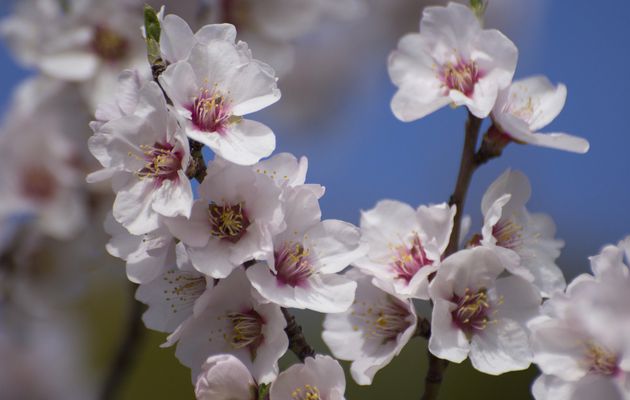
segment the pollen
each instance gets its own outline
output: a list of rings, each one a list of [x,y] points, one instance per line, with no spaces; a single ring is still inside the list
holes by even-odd
[[[244,207],[244,201],[233,205],[229,204],[219,205],[215,203],[209,204],[209,218],[211,226],[211,234],[215,237],[234,243],[238,242],[245,233],[250,224],[250,221]]]
[[[452,318],[454,323],[464,332],[469,336],[485,329],[489,323],[493,322],[492,318],[493,312],[486,289],[480,289],[476,291],[466,288],[463,296],[454,295],[451,301],[458,306],[452,311]]]
[[[322,399],[319,388],[316,386],[308,384],[303,385],[305,386],[299,387],[292,391],[291,396],[292,400],[320,400]]]
[[[465,96],[470,97],[473,95],[475,85],[483,75],[474,61],[468,61],[458,58],[455,63],[449,62],[443,65],[439,70],[438,74],[445,87],[451,90],[456,90],[464,94]]]

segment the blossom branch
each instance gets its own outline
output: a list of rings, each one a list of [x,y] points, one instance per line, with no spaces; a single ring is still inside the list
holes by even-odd
[[[109,369],[109,372],[101,391],[99,399],[104,400],[112,399],[118,391],[123,379],[130,370],[135,354],[140,347],[140,343],[144,333],[143,325],[141,317],[143,312],[143,307],[141,303],[135,300],[134,295],[136,288],[135,284],[128,285],[131,296],[130,308],[128,318],[127,328],[120,346],[116,355]]]
[[[287,323],[285,331],[289,339],[289,348],[298,358],[302,363],[308,357],[315,357],[315,351],[306,340],[301,326],[297,322],[295,318],[285,307],[281,309]]]

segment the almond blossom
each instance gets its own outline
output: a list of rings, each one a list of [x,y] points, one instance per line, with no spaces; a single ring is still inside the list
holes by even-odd
[[[15,13],[0,24],[0,33],[6,40],[20,62],[27,67],[35,67],[47,76],[57,79],[81,83],[81,88],[93,109],[100,103],[110,97],[120,70],[131,67],[144,68],[145,74],[149,73],[146,63],[145,46],[138,28],[142,25],[141,14],[141,2],[134,0],[116,0],[110,1],[86,0],[24,0],[17,3]]]
[[[237,358],[229,354],[221,354],[209,357],[203,364],[201,368],[201,372],[197,378],[195,386],[195,394],[197,400],[258,400],[258,386],[246,366]]]
[[[317,355],[313,358],[306,358],[303,364],[295,364],[283,371],[272,384],[269,392],[270,400],[294,399],[337,400],[345,400],[344,394],[345,390],[345,378],[343,370],[337,361],[328,356]]]
[[[161,217],[190,216],[192,201],[192,188],[185,172],[190,158],[188,142],[175,117],[168,109],[163,95],[158,85],[153,82],[148,82],[140,89],[138,104],[133,114],[112,120],[100,126],[88,142],[90,150],[104,168],[87,176],[88,183],[111,179],[116,196],[113,207],[114,218],[136,236],[158,229]]]
[[[416,312],[411,300],[402,300],[374,286],[371,282],[371,278],[354,269],[344,275],[357,282],[356,298],[350,309],[343,313],[326,315],[322,337],[334,356],[339,359],[352,361],[350,372],[354,380],[361,385],[370,385],[376,373],[390,363],[393,358],[401,352],[403,348],[412,337],[416,329],[417,319]]]
[[[86,197],[82,187],[83,175],[80,149],[72,140],[72,125],[68,125],[63,115],[53,111],[49,107],[61,94],[62,87],[57,83],[44,78],[34,78],[23,83],[18,89],[12,101],[10,111],[0,130],[0,219],[3,223],[16,216],[28,217],[34,226],[43,233],[59,239],[67,239],[76,234],[86,221]]]
[[[469,357],[474,368],[487,374],[496,375],[511,371],[526,369],[530,365],[532,357],[529,341],[527,323],[539,314],[541,298],[535,287],[525,280],[517,276],[500,277],[504,269],[500,261],[493,251],[482,247],[459,251],[445,259],[429,288],[429,293],[434,304],[432,314],[429,350],[437,357],[458,363]]]
[[[251,58],[251,54],[244,43],[235,44],[229,40],[214,39],[206,43],[199,43],[193,46],[188,59],[170,65],[160,77],[160,82],[166,93],[172,101],[176,111],[182,117],[186,134],[191,138],[208,146],[219,156],[229,161],[243,165],[252,165],[264,157],[269,156],[275,147],[275,137],[271,129],[261,123],[243,118],[244,115],[263,109],[279,100],[280,95],[273,72],[267,65]]]
[[[361,226],[362,240],[368,244],[369,250],[365,257],[355,262],[355,266],[374,277],[373,283],[380,288],[398,296],[424,299],[428,299],[428,290],[429,276],[437,270],[449,241],[456,209],[445,204],[421,206],[416,210],[404,203],[392,200],[383,200],[378,203],[374,209],[361,213]]]
[[[535,362],[544,373],[535,383],[532,390],[536,400],[556,399],[563,400],[586,399],[595,394],[610,399],[630,399],[630,357],[630,313],[627,306],[630,299],[630,274],[626,260],[628,238],[617,246],[606,246],[599,255],[591,258],[591,266],[594,275],[584,274],[575,278],[568,287],[566,293],[558,293],[545,303],[545,314],[530,323]]]
[[[225,278],[236,268],[245,262],[255,259],[263,259],[273,248],[272,237],[286,227],[283,219],[284,213],[281,200],[281,189],[267,176],[257,173],[250,167],[215,160],[209,164],[206,177],[198,189],[200,197],[194,202],[190,218],[181,217],[164,220],[171,232],[186,245],[193,264],[197,270],[214,278]]]
[[[204,361],[211,355],[224,354],[232,354],[244,364],[258,383],[270,383],[278,374],[278,360],[288,349],[288,340],[284,330],[286,323],[279,306],[270,303],[264,304],[257,301],[251,294],[251,288],[243,270],[239,268],[226,279],[220,281],[211,292],[208,298],[208,307],[202,312],[189,318],[172,334],[168,337],[166,345],[171,345],[177,342],[176,357],[185,365],[191,368],[193,377],[197,377]]]
[[[348,223],[336,220],[321,220],[321,213],[316,196],[309,188],[294,190],[286,200],[285,209],[286,229],[273,238],[273,251],[268,253],[265,262],[258,263],[247,269],[247,275],[256,291],[264,298],[284,307],[299,308],[331,313],[345,311],[353,302],[356,285],[353,281],[337,274],[365,253],[366,248],[359,243],[360,234],[356,227]]]
[[[588,140],[563,133],[539,133],[540,129],[551,123],[560,112],[564,106],[567,94],[566,86],[562,84],[555,86],[544,76],[534,76],[513,82],[510,86],[500,92],[492,112],[492,118],[499,133],[506,135],[511,139],[519,143],[526,143],[580,153],[586,153],[589,148]]]
[[[562,272],[555,262],[565,242],[554,238],[556,229],[553,221],[548,215],[540,213],[529,213],[525,206],[531,195],[531,187],[528,179],[522,172],[507,170],[490,185],[483,197],[481,207],[484,219],[481,237],[477,236],[473,238],[472,245],[480,244],[493,250],[498,256],[505,268],[512,273],[520,276],[533,283],[545,297],[558,290],[562,291],[566,285]]]
[[[388,68],[391,79],[398,89],[391,102],[391,108],[396,117],[403,121],[412,121],[423,117],[441,108],[450,103],[456,106],[465,105],[474,116],[485,119],[493,108],[499,91],[510,84],[515,71],[518,52],[514,44],[498,30],[484,30],[472,10],[467,6],[451,2],[446,7],[436,6],[425,8],[420,23],[420,33],[410,33],[401,38],[396,49],[389,55]]]

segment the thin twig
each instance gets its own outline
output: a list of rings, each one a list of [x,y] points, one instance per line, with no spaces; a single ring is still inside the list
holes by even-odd
[[[281,308],[287,324],[285,331],[289,339],[289,348],[298,358],[302,363],[308,357],[315,357],[315,351],[309,344],[304,336],[301,326],[296,322],[295,317],[285,308]]]
[[[119,390],[123,380],[130,371],[135,356],[141,347],[140,343],[144,335],[144,331],[141,318],[143,311],[143,307],[141,303],[135,300],[134,294],[137,285],[130,283],[128,289],[130,296],[130,309],[128,313],[126,328],[121,344],[114,359],[111,364],[108,374],[99,397],[100,400],[109,400],[114,399]]]

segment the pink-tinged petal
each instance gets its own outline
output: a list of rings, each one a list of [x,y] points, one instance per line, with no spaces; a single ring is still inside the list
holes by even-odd
[[[464,333],[454,323],[451,316],[452,311],[456,305],[445,300],[439,299],[435,299],[432,314],[432,332],[429,341],[429,351],[437,357],[458,363],[462,362],[467,357],[470,350],[470,344]]]
[[[219,136],[211,143],[204,142],[218,155],[227,160],[240,165],[253,165],[261,159],[270,155],[275,148],[276,142],[275,136],[270,128],[260,122],[244,119],[239,122],[229,125],[227,131]],[[217,133],[206,133],[206,135],[220,135]]]
[[[159,226],[159,215],[153,211],[152,206],[154,187],[154,183],[150,180],[139,180],[132,183],[118,192],[114,201],[113,208],[113,212],[114,218],[129,230],[129,232],[135,235],[139,235],[156,230]]]
[[[585,339],[583,335],[568,327],[561,320],[551,320],[532,327],[532,347],[534,354],[533,360],[544,373],[554,375],[567,380],[576,380],[588,373],[583,364],[583,360],[585,349]]]
[[[360,233],[358,228],[351,224],[342,221],[334,220],[325,220],[306,231],[305,235],[304,246],[312,251],[316,259],[317,267],[318,272],[328,274],[340,272],[367,252],[367,247],[359,243]]]
[[[284,307],[293,308],[304,308],[296,297],[295,288],[291,286],[282,283],[273,275],[268,266],[264,263],[257,263],[247,269],[246,274],[255,290],[264,298],[269,301]]]
[[[238,75],[234,76],[232,82],[225,82],[230,88],[230,95],[234,105],[232,111],[234,115],[241,116],[258,111],[278,101],[281,96],[280,90],[277,88],[276,77],[267,73],[264,67],[257,62],[251,62],[239,68]]]
[[[208,44],[212,40],[222,40],[234,43],[235,42],[237,33],[234,25],[227,23],[223,23],[221,24],[212,24],[206,25],[199,29],[195,34],[195,38],[199,43]]]
[[[402,37],[398,43],[397,49],[392,52],[388,59],[388,72],[393,83],[397,86],[401,86],[409,82],[422,81],[435,81],[437,75],[434,66],[434,61],[430,54],[429,45],[424,37],[417,33],[411,33]]]
[[[192,263],[197,270],[216,279],[223,279],[229,276],[239,265],[230,261],[230,248],[219,240],[215,239],[210,239],[205,247],[189,247],[188,251]]]
[[[508,319],[498,320],[497,324],[490,324],[481,332],[473,336],[469,355],[471,362],[476,369],[487,374],[494,375],[498,375],[507,372],[527,369],[531,362],[532,357],[527,332],[525,328],[517,322]]]
[[[464,5],[451,2],[445,7],[441,6],[425,7],[420,23],[420,33],[437,42],[444,41],[444,47],[450,49],[462,49],[467,42],[481,31],[481,25],[469,7]]]
[[[191,51],[188,61],[194,71],[196,78],[196,83],[198,88],[206,87],[209,88],[216,84],[221,91],[230,88],[225,84],[233,81],[239,74],[241,68],[244,64],[244,61],[235,45],[227,41],[216,40],[211,41],[207,44],[196,44]]]
[[[416,213],[420,229],[420,237],[423,242],[425,250],[430,258],[434,260],[439,260],[444,252],[448,244],[453,226],[453,221],[456,211],[456,206],[449,207],[445,202],[441,204],[428,206],[420,206]]]
[[[504,207],[502,212],[504,216],[508,217],[521,211],[531,196],[531,186],[527,177],[521,172],[508,169],[498,178],[494,181],[486,191],[482,199],[482,213],[485,215],[495,201],[506,194],[512,195]]]
[[[186,118],[190,118],[190,110],[192,106],[194,97],[199,95],[199,89],[196,82],[197,78],[191,65],[187,62],[182,61],[169,65],[165,71],[159,76],[159,82],[179,113]]]
[[[329,275],[318,275],[311,277],[308,281],[308,286],[302,287],[299,286],[295,287],[295,297],[302,307],[319,312],[326,313],[337,313],[346,311],[351,305],[354,300],[357,283],[340,275],[331,274]]]
[[[209,357],[203,364],[195,386],[195,394],[197,400],[256,400],[258,389],[254,380],[246,366],[234,356],[225,354]]]
[[[169,14],[161,22],[160,45],[160,51],[165,61],[172,63],[183,60],[188,57],[194,44],[193,32],[185,21],[177,15]]]
[[[154,211],[167,217],[183,216],[190,219],[193,201],[192,187],[189,180],[186,176],[183,170],[178,170],[178,178],[171,180],[166,180],[161,183],[160,187],[155,190],[154,198],[152,207]]]
[[[437,83],[422,81],[409,82],[400,87],[394,96],[391,102],[391,107],[392,111],[397,118],[404,122],[410,122],[421,118],[449,104],[452,100],[443,94],[443,90]]]
[[[208,202],[201,200],[194,201],[189,219],[183,217],[169,218],[163,220],[172,234],[187,245],[197,247],[205,247],[211,235],[211,228],[208,215]]]
[[[564,133],[534,133],[518,132],[513,135],[509,134],[516,139],[526,143],[556,149],[568,151],[581,154],[588,152],[590,145],[586,139]]]
[[[498,30],[491,29],[480,31],[471,45],[474,49],[471,53],[470,58],[476,62],[481,71],[485,71],[485,75],[481,80],[491,81],[494,88],[493,96],[496,100],[498,90],[508,87],[512,81],[513,76],[516,68],[518,56],[518,50],[514,43]],[[494,105],[494,102],[490,107],[490,111]]]

